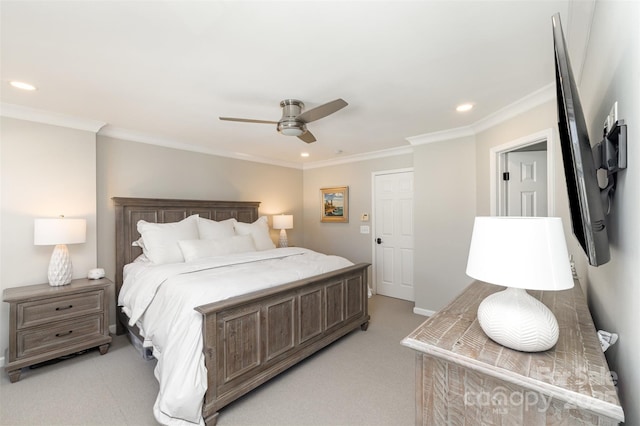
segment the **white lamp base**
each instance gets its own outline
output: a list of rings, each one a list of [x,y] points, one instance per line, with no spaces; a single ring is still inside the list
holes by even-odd
[[[488,337],[502,345],[519,351],[530,352],[538,352],[547,350],[554,346],[558,339],[559,333],[557,321],[553,314],[543,303],[529,295],[524,289],[506,288],[505,290],[493,294],[484,299],[478,307],[478,319],[481,327]]]
[[[59,245],[56,245],[51,257],[49,265],[48,274],[49,284],[52,286],[59,286],[68,284],[71,282],[73,273],[72,265],[67,247],[64,243]]]
[[[280,248],[284,248],[288,247],[288,241],[286,231],[285,229],[281,229],[280,231],[279,242],[279,246]]]

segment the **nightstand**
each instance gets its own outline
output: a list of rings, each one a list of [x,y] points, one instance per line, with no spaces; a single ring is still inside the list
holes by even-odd
[[[107,290],[113,283],[107,279],[92,280],[86,279],[75,279],[68,285],[53,287],[48,284],[42,284],[4,289],[3,300],[10,304],[9,339],[9,349],[5,369],[12,383],[19,381],[22,368],[98,346],[101,354],[106,354],[112,339],[109,333],[109,302]]]

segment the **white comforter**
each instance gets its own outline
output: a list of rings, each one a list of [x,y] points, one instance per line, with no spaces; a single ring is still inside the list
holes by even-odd
[[[154,415],[160,423],[168,425],[183,425],[204,424],[202,417],[202,404],[207,385],[206,369],[202,352],[202,316],[192,308],[201,305],[349,266],[351,262],[341,257],[325,255],[302,248],[282,248],[206,259],[193,262],[159,265],[147,263],[136,263],[127,265],[118,303],[130,317],[130,325],[138,324],[145,339],[145,344],[153,346],[153,354],[158,360],[154,375],[159,383],[159,393],[154,406]]]

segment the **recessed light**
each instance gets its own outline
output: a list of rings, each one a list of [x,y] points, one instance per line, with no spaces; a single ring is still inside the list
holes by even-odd
[[[473,108],[473,104],[469,103],[464,103],[466,104],[462,104],[456,107],[456,111],[461,112],[465,112],[470,110]]]
[[[309,157],[310,154],[307,152],[303,152],[299,155],[301,155],[301,157]]]
[[[19,89],[31,91],[36,90],[36,87],[28,83],[17,81],[11,81],[10,84],[12,86]]]

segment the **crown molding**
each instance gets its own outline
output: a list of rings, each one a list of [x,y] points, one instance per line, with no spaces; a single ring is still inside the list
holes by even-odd
[[[471,125],[452,129],[428,133],[415,136],[407,137],[406,140],[412,145],[420,145],[438,142],[446,140],[461,138],[476,135]]]
[[[0,103],[0,116],[52,125],[97,133],[107,123],[100,121],[80,118],[24,106],[15,104],[5,103]]]
[[[480,132],[499,124],[553,99],[555,95],[555,84],[551,83],[469,126],[412,136],[405,138],[411,146],[406,146],[308,163],[295,163],[259,157],[237,152],[229,152],[185,143],[108,125],[104,122],[79,118],[14,104],[0,103],[0,116],[25,120],[94,132],[101,136],[105,136],[147,144],[188,151],[290,168],[305,170],[393,156],[413,153],[413,146],[472,136]]]
[[[306,170],[337,165],[362,161],[388,157],[413,153],[413,147],[402,146],[404,147],[400,147],[365,153],[342,157],[337,159],[323,160],[304,164],[302,168]]]
[[[418,145],[439,142],[447,140],[471,136],[475,136],[476,134],[502,123],[536,107],[552,100],[556,96],[555,89],[555,83],[551,83],[534,92],[470,125],[447,130],[429,133],[408,137],[405,139],[412,145]]]
[[[402,147],[383,150],[373,152],[342,157],[338,159],[325,160],[303,164],[282,161],[253,156],[247,154],[213,149],[184,143],[169,139],[165,139],[150,135],[122,128],[106,125],[98,133],[99,136],[103,136],[164,147],[225,157],[297,169],[310,169],[386,157],[413,153],[413,147]]]
[[[276,160],[235,152],[224,151],[185,143],[174,140],[161,138],[156,136],[117,127],[107,125],[98,132],[98,136],[105,136],[124,140],[186,151],[194,152],[217,156],[273,165],[278,166],[298,169],[302,169],[302,165],[300,164]]]
[[[554,99],[556,95],[555,82],[547,85],[516,101],[478,121],[471,126],[476,134],[502,123],[536,107]]]

